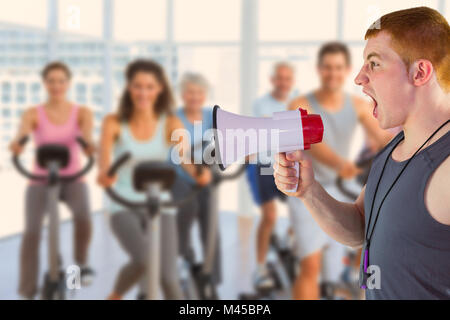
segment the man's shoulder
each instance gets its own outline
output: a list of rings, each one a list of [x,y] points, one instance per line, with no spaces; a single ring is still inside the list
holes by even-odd
[[[266,104],[271,101],[271,97],[270,93],[267,93],[263,95],[258,97],[254,100],[254,105],[257,105]]]
[[[291,100],[291,101],[289,104],[289,109],[292,110],[300,108],[305,109],[309,112],[311,111],[310,103],[308,98],[307,95],[301,95]]]
[[[450,181],[448,178],[450,175],[450,154],[438,167],[433,173],[428,181],[425,193],[425,204],[429,213],[434,219],[440,223],[450,227]]]

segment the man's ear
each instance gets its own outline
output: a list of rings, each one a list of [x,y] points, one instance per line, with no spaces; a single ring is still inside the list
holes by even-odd
[[[434,68],[432,64],[429,60],[423,59],[419,59],[414,62],[411,66],[410,70],[413,84],[416,86],[421,86],[425,84],[430,80],[433,75],[434,72]]]

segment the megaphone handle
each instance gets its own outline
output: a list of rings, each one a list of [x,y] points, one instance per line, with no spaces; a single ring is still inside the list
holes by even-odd
[[[299,163],[297,162],[296,161],[294,167],[296,170],[296,175],[298,179],[299,176]],[[295,188],[288,190],[284,190],[287,192],[296,192],[298,187],[298,182],[295,187]],[[292,153],[294,152],[287,152],[286,155]]]

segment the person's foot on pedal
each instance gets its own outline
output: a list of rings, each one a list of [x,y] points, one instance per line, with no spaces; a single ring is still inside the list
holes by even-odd
[[[139,292],[136,297],[136,300],[147,300],[147,295],[145,293],[141,292]]]
[[[265,265],[260,265],[257,269],[254,276],[254,285],[256,289],[261,290],[268,290],[273,288],[275,284],[274,281]]]
[[[113,292],[108,296],[107,300],[122,300],[122,296],[114,292]]]
[[[92,284],[94,277],[95,273],[92,268],[91,268],[88,266],[84,266],[80,268],[80,273],[81,285],[84,286],[88,286]]]

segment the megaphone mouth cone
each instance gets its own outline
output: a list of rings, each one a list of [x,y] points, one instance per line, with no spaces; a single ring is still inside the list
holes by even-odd
[[[324,129],[322,120],[320,116],[316,114],[312,114],[302,118],[302,124],[304,128],[304,131],[306,131],[309,133],[304,136],[304,142],[308,144],[313,144],[322,142]]]
[[[215,105],[213,109],[213,124],[215,151],[215,158],[218,165],[221,170],[223,171],[226,169],[221,160],[222,159],[220,151],[219,138],[217,132],[218,128],[217,127],[217,111],[221,108],[217,105]]]

